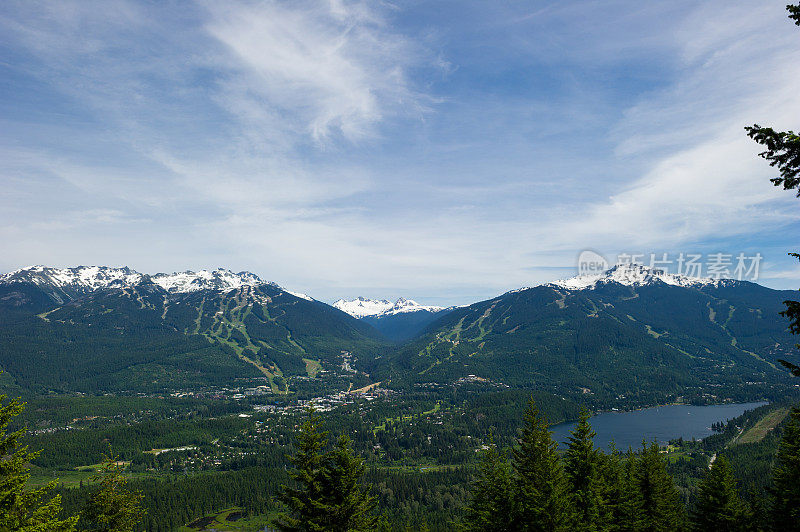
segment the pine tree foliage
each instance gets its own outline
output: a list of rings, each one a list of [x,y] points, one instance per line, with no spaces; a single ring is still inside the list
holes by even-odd
[[[589,423],[589,413],[586,409],[582,409],[577,425],[568,438],[569,442],[564,458],[564,466],[570,493],[572,497],[575,510],[576,526],[582,530],[588,532],[599,530],[601,526],[600,509],[603,505],[599,464],[599,454],[593,444],[593,439],[596,434],[592,429]]]
[[[124,464],[110,452],[103,460],[103,464],[100,473],[93,479],[99,482],[99,488],[90,500],[84,515],[92,530],[107,532],[132,532],[135,528],[144,518],[146,513],[141,506],[143,495],[139,492],[126,489],[127,479],[124,475]]]
[[[0,532],[12,531],[27,532],[65,532],[74,530],[78,517],[60,519],[61,499],[58,495],[48,498],[48,494],[56,485],[56,480],[39,489],[26,489],[26,484],[30,476],[28,463],[36,457],[38,453],[29,452],[28,446],[20,446],[20,439],[24,433],[24,428],[8,433],[8,427],[13,418],[23,411],[24,405],[16,399],[6,403],[6,395],[0,395]]]
[[[796,5],[790,5],[792,4],[786,6],[786,8],[789,13],[789,18],[795,21],[796,25],[800,26],[800,4]]]
[[[613,508],[613,520],[610,529],[622,532],[631,532],[645,529],[644,523],[643,498],[638,486],[638,462],[630,447],[625,460],[619,468],[619,479],[616,497],[616,504]]]
[[[800,410],[796,406],[791,412],[780,441],[773,469],[771,519],[774,530],[800,530]]]
[[[325,511],[322,501],[323,488],[322,481],[323,450],[326,443],[327,433],[319,430],[320,420],[313,410],[309,410],[305,419],[296,437],[295,454],[288,458],[294,467],[289,474],[296,487],[284,486],[280,499],[289,509],[289,513],[282,514],[275,523],[280,531],[325,531]]]
[[[486,531],[511,532],[515,530],[516,525],[513,521],[513,493],[512,474],[510,464],[496,447],[492,444],[484,453],[481,462],[479,475],[473,487],[472,498],[467,508],[463,529],[472,532]]]
[[[715,460],[704,478],[698,487],[697,501],[691,514],[692,529],[701,532],[733,532],[746,530],[747,524],[747,513],[745,505],[736,491],[736,482],[729,464],[724,456],[718,456]]]
[[[634,487],[641,496],[641,507],[644,530],[656,532],[670,532],[684,529],[686,523],[684,506],[673,480],[667,472],[657,444],[651,442],[649,446],[643,443],[643,448],[639,456],[636,460],[637,464]]]
[[[326,530],[333,532],[358,531],[370,531],[376,529],[378,518],[373,512],[377,502],[362,485],[361,480],[365,472],[364,460],[354,454],[350,437],[342,436],[332,450],[326,455],[321,473],[322,493],[322,506],[325,510]]]
[[[342,436],[332,450],[325,452],[328,433],[320,430],[320,420],[311,408],[297,435],[295,446],[295,454],[289,457],[294,469],[288,474],[294,482],[294,487],[284,486],[280,499],[288,507],[288,512],[281,514],[275,523],[279,530],[313,532],[322,531],[343,532],[348,531],[357,532],[374,530],[380,527],[379,517],[373,513],[377,501],[361,483],[366,469],[363,460],[354,453],[350,439]]]
[[[763,127],[757,124],[745,128],[749,136],[758,143],[763,145],[766,149],[758,155],[767,160],[772,167],[777,167],[780,175],[769,180],[776,186],[781,186],[786,190],[798,189],[796,194],[800,198],[800,136],[792,131],[780,132],[768,127]]]
[[[510,462],[493,446],[484,454],[478,478],[475,483],[471,502],[466,510],[463,529],[470,531],[541,530],[551,531],[564,530],[631,532],[650,531],[654,532],[679,531],[686,529],[687,523],[683,502],[656,444],[645,445],[638,455],[630,450],[623,456],[612,447],[610,454],[601,452],[593,446],[594,433],[589,423],[588,412],[583,412],[569,439],[568,447],[562,457],[535,405],[531,403],[524,413],[524,423]]]
[[[523,426],[516,447],[512,452],[513,460],[517,529],[535,531],[566,531],[572,529],[573,515],[568,493],[568,488],[563,468],[557,448],[557,443],[553,441],[546,419],[541,414],[532,400],[525,411],[523,418]]]
[[[797,196],[800,197],[800,136],[793,131],[780,132],[768,127],[763,127],[756,124],[745,128],[749,137],[766,148],[758,155],[768,161],[771,167],[777,167],[779,176],[769,180],[776,186],[781,186],[786,190],[797,189]],[[785,300],[786,310],[780,313],[790,320],[790,331],[795,334],[800,334],[800,301]],[[794,20],[795,24],[800,26],[800,4],[796,5],[788,4],[786,8],[790,19]],[[778,360],[782,365],[789,369],[794,376],[800,376],[800,366],[785,360]],[[800,259],[800,253],[789,253],[794,257]]]
[[[771,525],[774,530],[800,530],[800,412],[796,407],[791,413],[780,442],[773,469],[771,511]],[[775,186],[781,186],[786,190],[797,189],[797,196],[800,197],[800,136],[793,131],[779,132],[767,127],[757,125],[745,128],[749,137],[766,148],[758,155],[770,162],[770,166],[777,167],[780,176],[770,179]],[[793,334],[800,334],[800,301],[785,300],[786,309],[781,314],[790,320],[789,329]],[[800,27],[800,4],[796,5],[788,4],[786,8],[791,19]],[[800,376],[800,366],[785,360],[778,360],[782,365],[789,369],[794,376]],[[789,253],[794,257],[800,259],[800,253]]]

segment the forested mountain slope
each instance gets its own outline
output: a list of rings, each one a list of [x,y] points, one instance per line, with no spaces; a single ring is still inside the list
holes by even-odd
[[[417,382],[445,382],[471,375],[496,380],[514,386],[527,386],[561,391],[614,395],[644,394],[656,390],[670,394],[696,388],[713,395],[713,385],[764,383],[786,378],[775,366],[775,360],[791,352],[795,343],[779,313],[792,292],[776,291],[752,283],[727,280],[716,281],[667,278],[645,268],[635,272],[633,280],[620,266],[601,279],[586,283],[555,283],[510,292],[493,299],[457,309],[432,324],[425,335],[406,346],[382,371]]]
[[[0,364],[21,387],[34,390],[131,391],[172,389],[178,387],[228,384],[239,378],[267,377],[272,384],[275,376],[307,374],[309,364],[317,368],[341,364],[342,351],[349,351],[354,359],[372,356],[385,345],[380,334],[371,327],[321,302],[291,294],[273,283],[233,283],[216,288],[200,286],[187,290],[170,290],[145,275],[123,281],[115,280],[93,289],[59,286],[29,278],[5,280],[0,287]]]

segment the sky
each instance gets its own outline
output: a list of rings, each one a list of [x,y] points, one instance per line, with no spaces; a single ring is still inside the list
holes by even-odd
[[[147,274],[220,267],[247,271],[327,302],[343,297],[410,298],[429,304],[466,304],[514,289],[574,275],[579,252],[592,249],[614,263],[620,254],[675,258],[681,253],[763,256],[757,282],[779,289],[800,287],[800,265],[785,254],[799,248],[800,200],[768,183],[774,173],[742,128],[753,123],[800,130],[800,30],[786,18],[785,1],[436,1],[140,2],[117,0],[7,1],[0,4],[0,272],[27,266],[125,265]]]

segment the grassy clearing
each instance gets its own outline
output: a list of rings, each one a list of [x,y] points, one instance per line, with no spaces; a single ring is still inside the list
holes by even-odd
[[[26,486],[34,488],[43,486],[54,480],[65,486],[71,487],[78,486],[82,482],[85,484],[91,483],[93,478],[97,475],[103,464],[93,464],[95,465],[81,466],[72,470],[52,471],[39,468],[35,466],[31,467],[31,475]],[[154,473],[136,472],[138,473],[126,473],[125,476],[132,479],[149,478],[158,475]]]
[[[664,459],[669,463],[673,463],[681,460],[690,458],[683,452],[679,451],[669,451],[663,455]]]
[[[785,418],[788,413],[789,408],[781,408],[768,413],[763,417],[751,428],[742,434],[737,443],[752,443],[759,442]]]
[[[354,390],[351,390],[352,393],[364,393],[368,392],[374,388],[376,388],[380,385],[382,381],[379,381]],[[352,382],[351,385],[352,387]]]
[[[395,423],[395,424],[413,420],[416,414],[411,415],[405,415],[401,417],[386,418],[382,423],[373,427],[373,433],[377,434],[377,432],[386,430],[386,426],[387,422]],[[442,402],[438,401],[431,410],[426,411],[422,412],[423,416],[429,415],[441,411],[441,403]]]
[[[319,360],[315,360],[304,358],[302,359],[306,366],[306,370],[308,377],[315,378],[322,368],[321,362]]]
[[[195,520],[185,526],[178,528],[178,532],[195,532],[199,531],[212,530],[219,532],[233,532],[260,531],[270,525],[270,521],[275,516],[270,514],[248,517],[246,517],[243,508],[233,507],[203,517]]]
[[[659,333],[652,329],[653,328],[649,325],[645,324],[645,326],[649,335],[655,338],[658,338],[664,335],[663,333]]]
[[[450,465],[441,465],[421,463],[414,465],[405,465],[399,464],[380,466],[376,468],[383,471],[400,472],[407,472],[411,473],[418,472],[433,472],[452,471],[456,470],[460,466]]]

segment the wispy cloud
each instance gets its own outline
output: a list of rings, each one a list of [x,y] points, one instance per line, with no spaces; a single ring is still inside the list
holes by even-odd
[[[581,222],[596,239],[614,235],[634,246],[661,246],[685,244],[711,238],[722,238],[782,227],[800,219],[795,201],[783,192],[767,186],[766,177],[773,172],[755,155],[761,150],[744,135],[743,127],[756,121],[790,127],[785,118],[800,116],[800,103],[796,96],[800,81],[800,71],[786,66],[800,63],[800,47],[796,46],[797,38],[790,32],[775,33],[773,29],[784,22],[782,11],[770,5],[703,6],[696,7],[675,29],[675,44],[683,65],[679,76],[670,85],[643,97],[626,110],[623,119],[612,128],[617,142],[616,155],[621,158],[648,162],[649,169],[607,200],[595,203]],[[773,38],[764,40],[761,36],[772,31]]]
[[[352,141],[374,136],[377,124],[387,115],[416,109],[419,113],[425,106],[423,95],[416,92],[407,80],[406,68],[412,64],[418,52],[407,38],[392,31],[386,24],[381,14],[366,3],[322,2],[267,3],[238,5],[233,9],[230,4],[208,3],[212,18],[207,25],[208,32],[227,48],[233,59],[230,65],[237,82],[225,84],[223,98],[228,108],[247,122],[258,116],[267,126],[277,123],[298,127],[299,133],[308,133],[319,143],[338,133]]]
[[[784,19],[782,2],[751,4],[676,2],[665,4],[575,1],[527,12],[507,3],[463,2],[439,5],[323,0],[167,4],[116,2],[4,3],[0,10],[0,73],[8,82],[0,87],[0,238],[4,251],[0,268],[9,269],[28,263],[126,263],[145,271],[219,266],[250,270],[318,297],[406,295],[459,303],[548,279],[568,269],[580,248],[666,250],[687,247],[768,247],[781,252],[773,271],[786,270],[782,251],[794,244],[787,235],[797,228],[796,200],[768,186],[769,170],[741,128],[756,121],[789,128],[800,113],[797,93],[800,58],[796,29]]]

